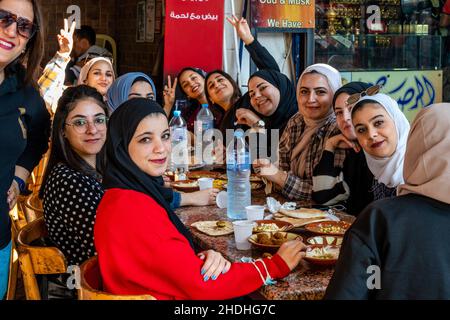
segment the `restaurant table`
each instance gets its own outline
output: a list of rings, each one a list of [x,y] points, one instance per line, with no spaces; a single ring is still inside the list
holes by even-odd
[[[252,294],[251,297],[257,299],[280,300],[313,300],[322,299],[333,272],[333,268],[313,265],[303,259],[298,266],[286,277],[282,279],[278,279],[276,284],[272,285],[262,286],[259,291]],[[238,262],[243,257],[260,258],[264,252],[255,248],[248,250],[237,250],[235,245],[234,234],[224,236],[214,237],[205,234],[190,225],[196,221],[215,220],[230,220],[226,214],[226,209],[221,209],[215,206],[193,207],[181,207],[175,211],[183,223],[188,227],[192,234],[195,245],[204,250],[212,249],[219,252],[227,259],[232,262]],[[265,204],[266,200],[266,196],[263,191],[252,192],[252,204]],[[336,212],[336,214],[342,221],[353,222],[354,217],[344,213]],[[299,234],[303,237],[304,241],[308,238],[315,235],[304,230],[300,230]],[[279,195],[268,195],[284,202]]]

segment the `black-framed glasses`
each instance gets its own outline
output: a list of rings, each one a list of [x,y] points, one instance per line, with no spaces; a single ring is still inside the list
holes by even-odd
[[[94,126],[98,131],[102,131],[106,129],[107,125],[108,119],[109,118],[104,115],[100,116],[96,116],[92,122],[84,118],[75,119],[70,123],[65,123],[65,125],[72,126],[75,130],[76,132],[80,133],[84,133],[87,131],[90,124],[94,125]]]
[[[372,96],[380,92],[382,85],[374,85],[359,93],[351,94],[347,100],[347,105],[352,105],[358,102],[362,97],[367,96]]]
[[[27,39],[32,38],[39,28],[38,25],[25,18],[16,16],[17,15],[5,10],[0,9],[0,28],[6,29],[14,23],[18,24],[17,25],[17,30],[18,34]]]

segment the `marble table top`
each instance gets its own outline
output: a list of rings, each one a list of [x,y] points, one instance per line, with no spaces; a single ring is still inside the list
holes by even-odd
[[[264,286],[259,290],[259,294],[265,299],[282,300],[307,300],[322,299],[333,272],[333,268],[314,265],[306,261],[302,260],[298,266],[286,277],[277,281],[275,285]],[[193,222],[208,220],[228,220],[226,213],[226,209],[221,209],[216,206],[206,206],[202,207],[183,207],[176,210],[175,212],[192,233],[195,244],[204,250],[213,249],[223,254],[223,256],[231,261],[238,261],[243,257],[247,257],[260,258],[264,252],[256,248],[248,250],[237,250],[233,234],[224,236],[212,237],[200,232],[195,228],[190,226]],[[266,197],[262,191],[252,194],[252,204],[264,204]],[[354,217],[341,213],[335,213],[341,220],[352,222]],[[304,241],[308,238],[314,235],[304,230],[300,229],[296,229],[299,234],[303,237]]]

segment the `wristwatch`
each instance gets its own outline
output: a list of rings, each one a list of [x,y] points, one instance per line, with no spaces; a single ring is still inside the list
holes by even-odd
[[[259,120],[254,124],[253,124],[252,128],[261,128],[261,129],[265,128],[265,122],[263,120]]]

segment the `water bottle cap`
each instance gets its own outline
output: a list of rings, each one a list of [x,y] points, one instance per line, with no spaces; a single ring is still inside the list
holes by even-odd
[[[179,110],[175,110],[174,112],[174,116],[178,117],[179,116],[181,115],[181,111]]]
[[[202,108],[208,108],[208,104],[202,104]]]
[[[239,130],[238,130],[234,132],[234,137],[241,138],[245,135],[244,134],[243,131]]]

